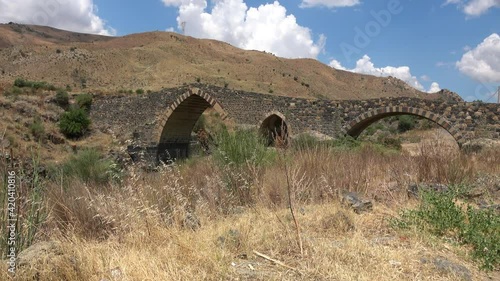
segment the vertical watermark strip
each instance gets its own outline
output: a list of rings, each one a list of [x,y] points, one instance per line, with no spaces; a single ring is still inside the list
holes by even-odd
[[[17,233],[16,232],[17,217],[16,214],[17,185],[16,178],[16,172],[12,170],[8,171],[7,186],[7,211],[8,215],[7,222],[8,237],[7,242],[8,252],[7,256],[8,262],[8,272],[13,275],[15,274],[17,257],[16,240]]]

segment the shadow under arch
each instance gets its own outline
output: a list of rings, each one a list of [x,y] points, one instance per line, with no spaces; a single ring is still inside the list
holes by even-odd
[[[458,128],[455,127],[444,118],[439,115],[429,111],[421,109],[409,107],[393,106],[395,107],[386,107],[372,110],[362,114],[348,124],[343,129],[344,133],[353,137],[356,138],[369,126],[373,123],[386,117],[402,115],[412,115],[421,117],[429,120],[437,124],[453,136],[459,147],[461,147],[464,141],[463,136]]]
[[[206,109],[211,107],[218,113],[222,120],[227,119],[227,113],[217,101],[209,95],[196,88],[188,90],[169,106],[165,113],[163,113],[160,121],[161,126],[157,128],[155,140],[158,139],[157,150],[157,161],[167,162],[167,160],[188,158],[190,152],[189,150],[191,139],[191,133],[197,121]]]
[[[260,123],[259,133],[266,139],[268,146],[272,146],[276,144],[276,140],[280,140],[285,142],[286,145],[290,132],[288,125],[287,125],[285,116],[279,112],[275,111],[266,114],[265,118]]]

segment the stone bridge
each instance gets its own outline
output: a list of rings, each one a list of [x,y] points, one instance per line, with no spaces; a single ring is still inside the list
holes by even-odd
[[[500,139],[500,105],[488,103],[449,102],[405,97],[361,100],[317,100],[277,96],[238,91],[206,85],[194,84],[177,88],[165,89],[159,92],[141,95],[104,96],[95,98],[91,112],[91,117],[94,128],[114,135],[118,140],[127,145],[130,155],[143,154],[151,161],[165,160],[169,157],[182,158],[188,156],[192,130],[196,122],[204,111],[211,107],[224,119],[229,119],[240,125],[256,127],[265,135],[280,134],[280,128],[284,128],[288,136],[296,135],[307,132],[315,132],[336,138],[348,135],[356,137],[371,124],[385,117],[399,115],[415,115],[431,120],[449,132],[460,146],[470,140],[478,138]]]

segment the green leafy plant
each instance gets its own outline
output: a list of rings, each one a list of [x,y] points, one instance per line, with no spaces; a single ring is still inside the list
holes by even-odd
[[[40,117],[36,117],[33,122],[30,126],[30,131],[34,138],[38,141],[42,140],[45,135],[45,129],[42,121]]]
[[[110,182],[119,180],[121,176],[116,164],[111,160],[106,158],[98,151],[94,149],[84,149],[73,155],[62,165],[62,171],[65,178],[75,178],[88,184],[92,183],[97,184],[105,184]]]
[[[79,107],[87,111],[87,112],[90,111],[93,99],[92,95],[88,94],[81,94],[76,97],[76,102],[78,106]]]
[[[55,99],[54,100],[56,104],[65,109],[67,109],[69,105],[69,96],[67,92],[63,90],[58,90],[56,93]]]
[[[500,216],[493,210],[477,209],[468,204],[466,210],[455,203],[457,199],[462,197],[467,186],[451,186],[448,191],[442,191],[426,190],[420,192],[421,202],[418,208],[404,211],[400,214],[400,218],[390,220],[391,225],[395,228],[400,229],[405,229],[412,228],[430,233],[437,236],[453,237],[459,243],[470,245],[472,248],[472,256],[481,263],[482,268],[492,270],[500,265]]]
[[[68,111],[63,113],[60,119],[59,126],[60,130],[66,137],[71,138],[77,138],[83,136],[89,127],[91,123],[90,119],[89,119],[85,110],[81,108],[72,108]]]
[[[398,118],[399,119],[398,130],[401,133],[403,133],[410,130],[414,129],[416,124],[416,121],[414,116],[407,115],[403,115]]]

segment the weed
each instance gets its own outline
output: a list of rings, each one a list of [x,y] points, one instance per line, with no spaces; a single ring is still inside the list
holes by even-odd
[[[413,227],[418,230],[427,232],[440,237],[452,237],[458,242],[472,246],[472,254],[474,258],[480,262],[482,267],[486,269],[492,270],[500,264],[500,216],[492,210],[482,210],[473,208],[471,205],[467,205],[466,211],[460,206],[456,204],[456,200],[462,196],[466,187],[462,186],[451,186],[448,191],[440,192],[432,190],[426,190],[421,192],[421,202],[417,209],[407,210],[402,212],[399,218],[391,220],[391,225],[396,228],[403,229]]]

